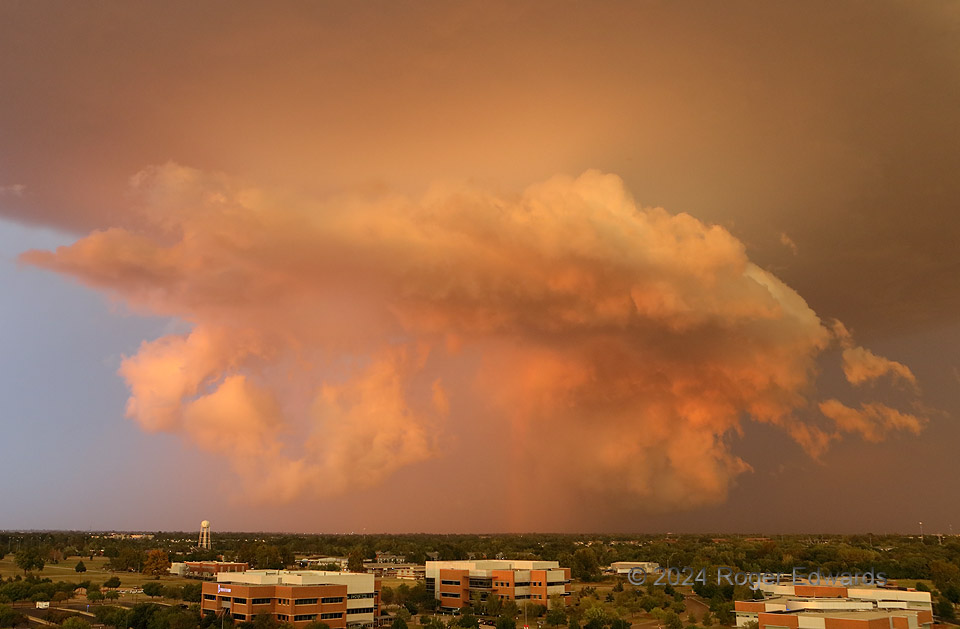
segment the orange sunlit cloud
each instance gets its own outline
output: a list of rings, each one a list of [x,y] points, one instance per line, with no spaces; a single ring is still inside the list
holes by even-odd
[[[262,501],[284,502],[380,484],[398,470],[440,456],[462,430],[457,401],[474,400],[513,442],[510,453],[535,473],[563,477],[551,492],[570,487],[631,495],[653,511],[719,503],[750,465],[732,452],[729,442],[747,418],[781,427],[814,457],[847,433],[875,442],[897,432],[918,433],[926,420],[868,400],[858,411],[832,399],[818,403],[815,385],[819,357],[839,340],[847,379],[855,385],[889,373],[916,384],[909,368],[854,346],[842,323],[829,328],[795,291],[748,259],[743,244],[723,228],[683,215],[637,205],[619,177],[590,170],[577,178],[558,176],[515,194],[499,194],[468,185],[436,185],[419,198],[404,196],[314,198],[274,193],[174,164],[147,169],[132,178],[139,227],[97,230],[69,247],[24,253],[22,261],[69,275],[111,294],[137,311],[182,318],[193,330],[147,342],[119,368],[131,391],[126,413],[146,431],[170,432],[229,461],[248,493]],[[498,444],[469,444],[495,450]]]

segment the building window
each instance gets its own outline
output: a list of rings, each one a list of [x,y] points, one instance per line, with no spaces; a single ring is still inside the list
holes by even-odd
[[[239,604],[245,604],[247,603],[247,599],[245,598],[234,597],[232,602]]]
[[[261,605],[270,604],[271,600],[270,598],[256,598],[252,599],[252,604],[255,605]]]
[[[458,585],[458,586],[462,583],[458,580],[441,580],[441,584],[444,585]]]
[[[295,605],[314,605],[318,603],[318,598],[312,598],[308,599],[295,599]]]
[[[349,599],[357,599],[374,598],[376,593],[371,592],[369,593],[360,593],[348,594],[347,597]]]
[[[289,617],[286,615],[282,614],[278,614],[277,616],[278,620],[283,621],[287,621]]]
[[[325,604],[340,603],[344,601],[344,597],[325,597],[321,599],[321,603]]]
[[[328,613],[323,613],[320,615],[321,619],[338,619],[343,617],[343,612],[330,612]]]
[[[372,613],[375,611],[374,608],[353,608],[347,610],[347,615],[353,614],[368,613]]]
[[[216,600],[216,595],[210,594],[204,594],[204,599],[207,600]]]
[[[305,614],[301,615],[294,615],[294,622],[307,621],[311,621],[316,620],[317,616],[316,614]]]
[[[239,614],[236,613],[232,614],[232,617],[237,620],[246,620],[246,615],[244,614]]]
[[[442,597],[451,598],[460,598],[460,594],[458,593],[442,592],[441,595]]]

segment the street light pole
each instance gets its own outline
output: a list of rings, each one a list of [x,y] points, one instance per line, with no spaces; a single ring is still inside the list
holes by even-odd
[[[921,521],[919,522],[918,522],[920,529],[920,538],[922,542],[924,538],[923,529],[923,522]]]

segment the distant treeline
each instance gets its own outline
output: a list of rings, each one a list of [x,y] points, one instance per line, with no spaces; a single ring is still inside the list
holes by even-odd
[[[795,566],[818,568],[832,573],[875,570],[892,579],[953,579],[937,572],[951,572],[949,566],[960,567],[960,541],[955,537],[884,535],[821,536],[787,535],[770,537],[718,535],[572,535],[550,534],[499,535],[451,535],[429,534],[401,535],[310,535],[214,532],[214,549],[197,550],[195,532],[156,532],[150,538],[122,539],[84,532],[0,532],[0,556],[33,547],[49,563],[76,557],[106,556],[112,570],[141,570],[146,552],[153,549],[165,550],[172,561],[215,559],[221,555],[230,560],[247,561],[255,568],[276,568],[291,565],[296,555],[352,556],[358,559],[374,559],[378,551],[406,556],[408,562],[422,563],[432,555],[440,559],[497,558],[556,560],[573,570],[575,579],[597,579],[602,567],[616,561],[640,560],[657,562],[663,565],[704,567],[729,566],[743,571],[788,572]]]

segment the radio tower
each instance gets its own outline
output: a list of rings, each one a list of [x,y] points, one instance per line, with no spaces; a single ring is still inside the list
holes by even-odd
[[[201,526],[198,547],[202,549],[211,549],[210,526],[210,522],[206,520],[201,521]]]

